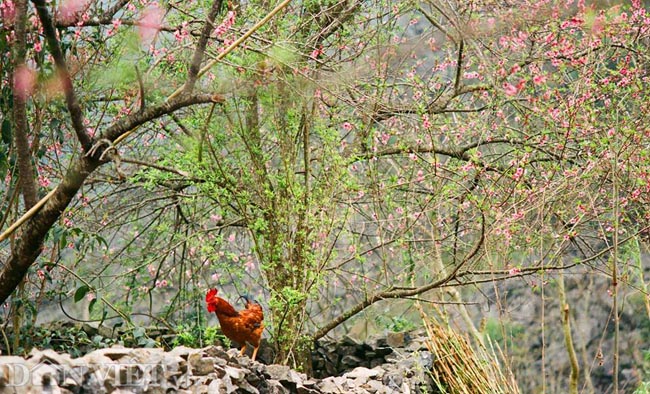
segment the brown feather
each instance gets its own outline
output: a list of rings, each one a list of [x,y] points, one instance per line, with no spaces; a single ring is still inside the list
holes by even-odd
[[[216,296],[216,289],[211,289],[206,296],[206,301],[209,312],[215,312],[220,323],[222,332],[226,337],[242,346],[242,352],[245,348],[247,342],[255,347],[253,355],[253,361],[260,343],[264,327],[263,322],[263,311],[260,305],[247,300],[246,309],[237,312],[228,301],[220,297]]]

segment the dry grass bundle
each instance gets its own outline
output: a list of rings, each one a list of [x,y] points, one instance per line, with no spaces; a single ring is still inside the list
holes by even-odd
[[[497,353],[491,343],[489,343],[490,349],[482,345],[472,346],[469,340],[465,337],[429,318],[425,318],[424,321],[429,339],[427,345],[433,354],[434,360],[432,371],[432,378],[441,393],[456,394],[487,394],[491,393],[500,394],[519,394],[519,390],[513,375],[507,366],[501,365]]]

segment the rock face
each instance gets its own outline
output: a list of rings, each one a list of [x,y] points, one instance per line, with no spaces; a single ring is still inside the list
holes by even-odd
[[[111,393],[115,394],[138,393],[292,393],[307,394],[330,393],[400,393],[435,392],[427,370],[431,365],[431,354],[426,351],[409,352],[404,349],[392,350],[384,363],[371,367],[358,366],[338,376],[321,379],[311,378],[282,365],[266,365],[251,361],[246,357],[238,357],[238,351],[233,349],[226,351],[220,347],[213,346],[201,349],[178,347],[168,352],[161,349],[136,349],[117,347],[97,350],[77,359],[49,350],[34,350],[27,359],[11,356],[0,357],[0,393],[50,393],[54,394],[81,393]],[[342,356],[354,356],[355,353]]]

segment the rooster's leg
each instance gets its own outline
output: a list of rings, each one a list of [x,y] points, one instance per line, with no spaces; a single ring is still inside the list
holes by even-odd
[[[254,349],[252,356],[251,361],[255,361],[257,352],[258,352],[259,346],[256,346]]]
[[[245,344],[243,345],[242,346],[240,353],[240,357],[244,355],[246,349],[246,345]]]

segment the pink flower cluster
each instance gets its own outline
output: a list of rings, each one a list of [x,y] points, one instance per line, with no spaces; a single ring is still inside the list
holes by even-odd
[[[236,15],[234,11],[229,11],[226,16],[226,17],[222,23],[215,28],[215,34],[219,37],[220,37],[227,32],[230,27],[234,24]]]

